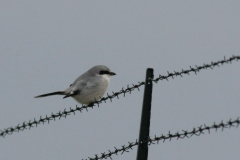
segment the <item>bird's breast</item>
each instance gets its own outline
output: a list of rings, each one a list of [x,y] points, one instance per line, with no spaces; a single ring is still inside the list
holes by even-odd
[[[100,76],[88,81],[84,88],[83,87],[79,94],[72,97],[80,103],[83,104],[88,104],[100,99],[104,94],[106,91],[110,81],[110,78],[104,75],[102,76],[100,78]]]

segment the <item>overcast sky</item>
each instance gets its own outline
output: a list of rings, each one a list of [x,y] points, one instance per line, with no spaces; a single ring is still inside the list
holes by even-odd
[[[154,69],[154,76],[167,75],[167,71],[171,72],[186,69],[192,66],[205,64],[235,55],[240,55],[240,1],[213,0],[191,1],[94,1],[82,1],[78,0],[66,1],[60,0],[22,1],[12,0],[0,2],[0,83],[1,87],[0,130],[10,127],[14,127],[20,123],[61,111],[80,105],[72,98],[62,99],[62,95],[38,99],[32,98],[37,95],[65,89],[80,75],[92,67],[99,64],[107,66],[118,75],[111,78],[111,82],[107,92],[110,94],[118,91],[122,88],[145,80],[146,69],[150,67]],[[29,160],[44,160],[86,159],[109,150],[113,150],[138,139],[144,86],[139,91],[135,90],[132,94],[120,95],[119,99],[115,98],[112,102],[108,101],[93,109],[72,115],[31,129],[8,135],[4,138],[0,137],[0,160]],[[197,127],[204,124],[211,125],[215,122],[227,121],[231,118],[234,119],[240,116],[240,87],[239,83],[240,75],[240,61],[231,63],[218,68],[203,70],[197,75],[193,74],[158,82],[153,87],[152,107],[150,136],[179,132]],[[166,141],[149,147],[149,160],[170,160],[174,159],[183,160],[211,160],[215,159],[220,160],[239,160],[240,134],[240,129],[232,128],[197,136],[193,136],[189,139]],[[115,160],[129,160],[136,159],[137,145],[130,152],[111,156]]]

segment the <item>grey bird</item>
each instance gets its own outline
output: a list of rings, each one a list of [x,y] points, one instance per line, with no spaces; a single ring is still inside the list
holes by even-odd
[[[49,93],[37,96],[34,98],[37,98],[55,95],[66,95],[62,98],[72,97],[78,102],[82,104],[86,104],[88,105],[100,99],[104,94],[105,93],[110,82],[110,76],[116,75],[115,73],[110,70],[107,66],[102,65],[98,65],[93,67],[83,74],[76,79],[66,90]]]

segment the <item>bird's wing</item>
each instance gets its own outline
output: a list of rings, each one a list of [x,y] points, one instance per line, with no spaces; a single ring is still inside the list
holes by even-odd
[[[80,90],[75,90],[77,91],[73,91],[69,93],[65,96],[64,95],[63,99],[66,98],[76,95],[80,93]]]
[[[62,97],[64,98],[67,98],[75,95],[80,94],[81,90],[87,85],[87,81],[81,80],[77,81],[76,81],[72,84],[65,90],[65,93],[67,93],[66,96]]]

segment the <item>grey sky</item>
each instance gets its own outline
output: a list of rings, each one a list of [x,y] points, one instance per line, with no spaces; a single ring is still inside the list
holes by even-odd
[[[166,75],[167,71],[171,72],[223,59],[224,56],[240,55],[240,29],[240,1],[160,1],[66,1],[60,0],[46,1],[18,1],[0,1],[0,78],[1,92],[0,130],[27,121],[64,110],[64,108],[75,107],[77,102],[71,98],[63,99],[59,96],[37,99],[32,98],[40,94],[61,90],[67,87],[80,75],[93,66],[101,64],[107,66],[118,75],[111,78],[111,83],[107,91],[109,93],[118,91],[123,87],[145,80],[146,68],[150,67],[154,69],[155,78],[158,74]],[[30,129],[0,139],[0,159],[9,160],[16,159],[21,160],[32,159],[36,160],[49,159],[84,159],[123,146],[138,139],[143,93],[144,88],[140,87],[140,92],[136,91],[114,99],[86,112],[80,113]],[[151,127],[150,136],[167,134],[170,129],[172,133],[183,130],[190,130],[203,124],[211,125],[215,122],[225,121],[237,118],[240,114],[239,102],[240,88],[239,82],[240,76],[240,61],[232,64],[210,70],[201,71],[198,75],[193,74],[189,76],[179,77],[154,84],[153,90]],[[149,160],[162,159],[193,159],[198,160],[227,159],[236,160],[240,158],[239,147],[239,127],[202,135],[198,137],[194,136],[188,139],[161,142],[157,145],[150,145]],[[128,153],[111,157],[115,160],[136,159],[137,146]]]

